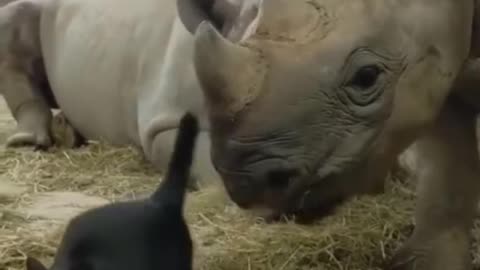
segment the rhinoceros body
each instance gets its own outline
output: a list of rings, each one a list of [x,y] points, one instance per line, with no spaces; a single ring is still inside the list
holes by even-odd
[[[18,11],[19,32],[23,24],[39,31],[24,33],[34,39],[37,34],[41,52],[35,57],[25,57],[28,64],[39,57],[43,62],[45,70],[33,74],[43,73],[48,79],[50,89],[38,89],[34,94],[24,83],[21,94],[12,84],[4,93],[14,115],[17,107],[34,108],[16,118],[20,125],[28,126],[21,133],[12,136],[13,145],[18,141],[28,144],[42,143],[49,144],[47,131],[51,116],[43,101],[46,93],[52,92],[56,103],[71,126],[86,139],[103,141],[118,145],[131,145],[139,147],[157,169],[163,170],[168,162],[180,117],[187,111],[195,114],[200,121],[203,132],[199,138],[193,176],[202,179],[212,179],[217,177],[210,163],[209,152],[208,125],[204,111],[204,101],[193,66],[193,37],[177,17],[176,0],[142,0],[134,4],[127,0],[54,0],[50,1],[20,1],[6,6],[5,10],[15,13],[18,3],[35,4],[29,7],[40,14],[37,21],[26,21],[20,16],[27,11]],[[32,95],[36,98],[39,105],[24,104]],[[35,127],[23,123],[38,122]],[[26,64],[25,72],[31,77]],[[22,134],[34,133],[30,137]]]
[[[143,0],[132,6],[129,1],[105,0],[58,1],[44,9],[40,27],[43,52],[46,69],[52,90],[60,107],[73,126],[83,135],[91,139],[105,140],[117,144],[134,144],[145,148],[145,153],[149,154],[153,137],[159,133],[175,128],[179,116],[186,110],[192,110],[203,119],[202,107],[203,101],[195,76],[191,59],[193,51],[193,38],[176,18],[175,1]]]

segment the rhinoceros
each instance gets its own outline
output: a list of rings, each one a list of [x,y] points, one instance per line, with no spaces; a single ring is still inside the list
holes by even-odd
[[[478,58],[480,41],[480,2],[471,0],[361,0],[357,1],[337,0],[257,0],[257,15],[249,15],[254,33],[240,39],[224,34],[223,23],[208,6],[195,6],[198,19],[185,21],[194,36],[194,65],[205,99],[210,125],[212,162],[219,173],[231,198],[242,208],[266,210],[272,215],[289,214],[307,218],[329,213],[336,206],[356,194],[377,192],[382,189],[387,173],[403,150],[414,143],[422,168],[415,216],[416,226],[412,236],[392,258],[388,269],[447,269],[464,270],[473,268],[469,253],[470,234],[480,192],[480,165],[476,134],[476,121],[480,102],[478,93],[480,70]]]
[[[446,269],[464,270],[472,268],[469,256],[469,235],[480,191],[479,164],[475,126],[478,106],[476,58],[480,47],[480,20],[476,17],[479,4],[473,0],[248,0],[135,0],[56,0],[49,2],[19,0],[2,8],[8,25],[38,28],[38,43],[50,87],[56,102],[73,126],[86,138],[107,140],[113,143],[138,145],[155,166],[165,167],[179,120],[184,111],[191,111],[199,118],[203,132],[200,136],[193,169],[194,174],[221,178],[230,197],[242,208],[268,210],[272,216],[283,214],[314,216],[325,213],[354,195],[381,190],[388,171],[402,151],[414,142],[423,163],[415,230],[412,236],[391,260],[390,269]]]
[[[52,0],[18,0],[4,5],[0,10],[1,63],[3,68],[0,72],[0,82],[1,92],[18,124],[17,130],[7,141],[8,146],[32,145],[43,148],[51,146],[53,142],[50,126],[52,121],[52,109],[60,108],[66,119],[78,135],[87,139],[105,141],[115,145],[136,145],[157,170],[165,170],[171,154],[179,120],[187,110],[199,119],[201,131],[191,178],[198,180],[194,184],[208,184],[219,178],[210,161],[210,141],[203,97],[193,66],[193,37],[178,17],[176,0],[147,0],[133,4],[128,0]],[[233,6],[220,6],[216,9],[232,12],[239,12],[240,3]]]

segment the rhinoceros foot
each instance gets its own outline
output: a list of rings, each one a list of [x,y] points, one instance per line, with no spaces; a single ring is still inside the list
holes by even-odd
[[[422,235],[418,234],[417,237],[413,237],[401,248],[397,251],[385,269],[388,270],[437,270],[441,269],[450,270],[472,270],[473,268],[469,250],[469,233],[465,230],[455,230],[451,229],[441,233],[436,234]]]
[[[42,100],[33,100],[29,101],[28,100],[13,108],[12,113],[17,123],[16,131],[11,136],[7,138],[6,147],[10,147],[14,148],[19,147],[31,146],[41,150],[47,149],[53,145],[53,141],[50,130],[51,112],[49,108],[45,106]]]
[[[7,138],[6,145],[7,147],[14,148],[29,146],[35,147],[37,149],[44,150],[49,148],[52,144],[52,140],[48,132],[49,131],[24,131],[20,130]]]

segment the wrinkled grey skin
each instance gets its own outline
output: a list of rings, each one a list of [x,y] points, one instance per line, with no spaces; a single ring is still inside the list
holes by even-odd
[[[427,270],[442,269],[461,270],[472,269],[469,253],[469,235],[480,190],[479,169],[475,123],[479,105],[476,60],[478,50],[477,3],[472,0],[362,0],[358,1],[334,0],[256,0],[256,14],[247,17],[258,26],[254,34],[237,40],[225,34],[222,23],[211,9],[186,0],[202,19],[192,20],[198,23],[189,27],[195,35],[195,67],[204,91],[211,124],[212,158],[232,199],[243,208],[267,210],[275,216],[286,212],[310,217],[327,213],[336,205],[355,194],[372,192],[382,186],[386,175],[400,153],[415,141],[422,163],[415,232],[394,257],[388,268]]]

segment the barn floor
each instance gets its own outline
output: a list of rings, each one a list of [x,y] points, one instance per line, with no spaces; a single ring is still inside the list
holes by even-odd
[[[339,209],[338,214],[314,225],[306,226],[287,224],[267,225],[239,210],[228,201],[221,189],[212,188],[188,195],[187,215],[196,246],[196,269],[215,270],[300,270],[305,269],[346,270],[362,270],[379,269],[383,262],[411,230],[411,216],[414,194],[406,184],[389,183],[388,192],[382,196],[358,199]],[[71,217],[86,209],[117,200],[133,198],[137,195],[154,190],[160,179],[132,148],[114,148],[97,144],[78,150],[53,149],[46,153],[34,152],[29,149],[6,150],[2,147],[6,138],[13,130],[15,125],[1,98],[0,109],[0,209],[0,270],[23,270],[25,255],[35,255],[49,265],[65,225]],[[474,244],[474,254],[480,254],[478,245]]]

